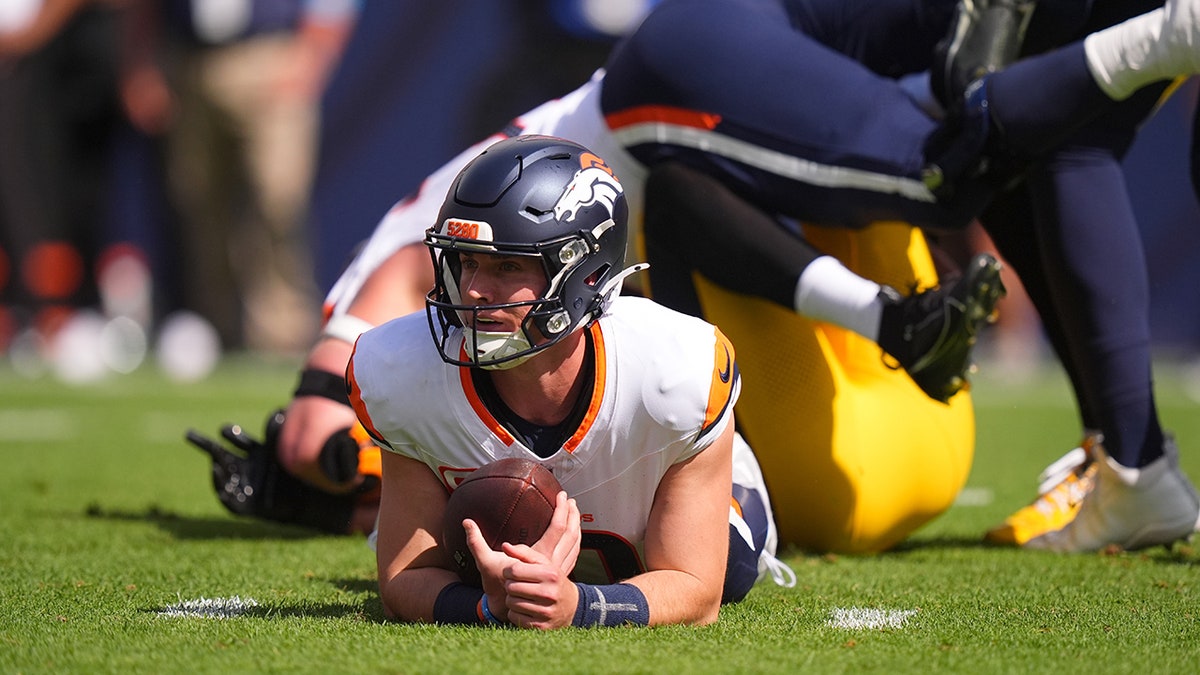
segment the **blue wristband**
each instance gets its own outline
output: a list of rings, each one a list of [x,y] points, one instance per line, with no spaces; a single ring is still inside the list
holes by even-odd
[[[481,589],[469,586],[461,582],[455,582],[448,585],[441,591],[436,599],[433,610],[433,618],[435,622],[443,624],[477,625],[483,621],[478,611],[479,600],[483,594]]]
[[[575,583],[579,593],[579,602],[571,625],[578,627],[632,625],[649,625],[649,610],[647,601],[642,591],[632,584],[594,585]]]
[[[500,625],[502,622],[492,614],[489,608],[487,595],[485,594],[480,598],[479,605],[479,612],[484,622],[491,625]]]

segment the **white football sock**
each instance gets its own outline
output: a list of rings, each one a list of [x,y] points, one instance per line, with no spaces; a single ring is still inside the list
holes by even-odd
[[[797,313],[812,319],[831,323],[873,340],[877,340],[883,303],[879,300],[880,285],[855,274],[831,256],[821,256],[808,265],[799,277],[794,294],[794,307]]]
[[[1118,101],[1125,99],[1142,87],[1154,82],[1196,73],[1200,68],[1200,4],[1194,0],[1174,0],[1162,8],[1134,17],[1124,22],[1089,35],[1084,42],[1088,66],[1096,82],[1107,95]]]
[[[1161,35],[1163,9],[1160,8],[1087,36],[1084,43],[1089,69],[1100,88],[1110,97],[1119,101],[1131,96],[1138,88],[1162,78],[1156,66],[1157,56],[1154,46]]]

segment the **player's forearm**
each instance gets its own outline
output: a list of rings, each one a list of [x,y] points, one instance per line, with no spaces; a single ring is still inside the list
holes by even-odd
[[[718,579],[717,583],[706,582],[691,574],[675,570],[661,570],[645,573],[625,582],[636,586],[644,593],[649,609],[650,625],[661,625],[684,624],[703,625],[715,622],[719,614],[722,585]]]
[[[381,585],[381,597],[386,615],[390,618],[406,622],[434,622],[434,608],[439,594],[449,585],[459,581],[457,575],[445,569],[431,567],[404,570]]]
[[[660,482],[647,528],[643,551],[648,572],[634,577],[628,581],[643,590],[650,608],[650,623],[654,625],[675,624],[707,624],[717,620],[723,588],[729,547],[729,526],[728,521],[734,433],[734,421],[730,418],[719,437],[707,448],[685,461],[672,466]]]
[[[316,391],[301,390],[301,395],[294,398],[289,406],[286,422],[281,431],[278,448],[279,458],[288,471],[320,489],[337,492],[354,486],[337,484],[322,472],[319,462],[322,450],[332,435],[354,425],[356,418],[351,406],[334,399],[333,392],[320,393]],[[303,369],[322,372],[337,377],[343,377],[351,352],[351,345],[340,340],[322,339],[310,353]],[[335,378],[327,377],[321,380],[326,388],[338,386]],[[344,395],[345,385],[340,385]]]
[[[336,457],[348,450],[344,446],[348,442],[345,431],[354,425],[358,420],[349,406],[318,396],[306,396],[293,399],[286,413],[286,421],[281,431],[277,450],[279,459],[289,473],[322,490],[334,493],[347,492],[356,487],[359,477],[355,476],[348,482],[340,482],[346,477],[327,474],[322,468],[322,454],[329,453]]]

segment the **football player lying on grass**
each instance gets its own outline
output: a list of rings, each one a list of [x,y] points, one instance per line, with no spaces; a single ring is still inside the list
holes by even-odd
[[[791,3],[688,2],[664,0],[609,62],[607,71],[572,94],[518,119],[512,133],[546,132],[571,136],[616,162],[630,192],[631,210],[641,211],[639,192],[649,168],[683,155],[784,221],[856,224],[854,205],[917,225],[946,226],[938,214],[968,219],[983,210],[992,194],[1018,176],[1021,160],[1036,159],[1067,134],[1116,110],[1139,90],[1200,69],[1197,45],[1199,0],[1180,0],[987,76],[970,88],[945,126],[931,119],[893,81],[853,65],[851,56],[834,53],[788,19]],[[1191,533],[1200,507],[1186,477],[1179,470],[1175,445],[1161,432],[1142,365],[1149,366],[1146,344],[1111,332],[1144,330],[1142,315],[1132,312],[1120,322],[1094,320],[1113,292],[1111,274],[1127,272],[1130,289],[1140,288],[1141,261],[1111,241],[1136,239],[1136,232],[1106,218],[1106,233],[1070,231],[1073,251],[1101,251],[1121,259],[1110,266],[1082,262],[1107,276],[1100,285],[1077,258],[1046,252],[1056,285],[1070,288],[1068,360],[1096,368],[1088,398],[1103,399],[1133,382],[1140,405],[1095,405],[1107,450],[1097,480],[1114,499],[1084,499],[1080,527],[1069,521],[1059,534],[1027,533],[1026,545],[1069,551],[1095,550],[1110,544],[1132,547],[1169,542]],[[363,483],[365,470],[343,471],[360,461],[360,449],[348,432],[356,420],[344,401],[341,377],[353,340],[366,328],[415,309],[434,280],[416,235],[432,221],[431,200],[441,201],[444,186],[478,147],[435,174],[413,200],[399,203],[332,291],[324,337],[313,350],[279,437],[278,460],[291,475],[330,493],[350,495]],[[885,345],[902,344],[891,354],[930,398],[949,401],[965,382],[972,339],[995,296],[994,265],[962,282],[905,299],[850,273],[837,260],[808,251],[791,262],[802,269],[779,288],[757,293],[798,313],[834,323]],[[876,177],[856,187],[828,188],[789,168],[823,166],[841,145],[799,138],[769,146],[783,134],[829,128],[830,120],[869,120],[897,132],[875,135],[888,142],[858,148],[869,155],[859,166],[830,166],[829,176]],[[765,72],[790,91],[741,96],[733,85],[751,87],[760,80],[731,78],[687,89],[693,78],[681,76],[706,69],[632,67],[661,51],[673,58],[747,59],[740,72]],[[930,310],[910,320],[887,322],[885,308],[893,300]],[[356,503],[345,529],[369,530],[371,507]],[[815,77],[845,98],[816,97],[796,82]],[[871,4],[889,10],[884,17],[915,15],[902,11],[909,0]],[[830,70],[796,57],[801,47],[830,60]],[[847,213],[814,215],[812,209],[849,202]],[[842,15],[846,2],[806,3]],[[834,102],[864,106],[840,116],[830,110]],[[1120,355],[1092,353],[1107,344],[1128,345]],[[696,96],[697,102],[660,101],[653,96]],[[697,29],[711,35],[713,42],[687,39]],[[1121,442],[1128,429],[1141,429],[1136,442]],[[801,111],[819,115],[818,123],[803,125]],[[776,105],[797,107],[762,120]],[[863,136],[861,125],[852,126],[848,143]],[[854,74],[863,87],[848,87],[845,73]],[[733,30],[759,30],[743,40]],[[836,193],[862,199],[829,200]],[[764,156],[788,161],[753,163]],[[762,263],[748,271],[772,271]],[[887,35],[917,35],[890,29]]]
[[[769,501],[752,453],[735,433],[733,408],[741,388],[734,348],[715,326],[641,298],[619,295],[623,280],[645,265],[625,266],[628,209],[620,182],[603,160],[578,144],[552,137],[524,135],[500,141],[469,163],[453,183],[427,239],[437,272],[428,315],[410,314],[361,334],[348,369],[351,402],[363,426],[383,449],[383,481],[376,544],[380,591],[387,614],[403,621],[503,624],[542,629],[592,625],[712,623],[722,603],[740,600],[769,569],[778,570]],[[473,520],[444,523],[448,500],[464,476],[506,457],[534,461],[549,469],[562,487],[549,529],[537,542],[490,549]],[[465,584],[443,539],[444,528],[464,527],[483,587]]]

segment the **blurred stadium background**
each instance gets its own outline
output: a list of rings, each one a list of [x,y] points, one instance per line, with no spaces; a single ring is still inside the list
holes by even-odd
[[[321,123],[315,138],[314,169],[302,217],[286,235],[303,243],[303,279],[293,280],[298,300],[282,302],[258,300],[244,270],[233,270],[226,289],[203,285],[204,276],[184,272],[199,253],[189,248],[163,175],[164,138],[130,123],[120,98],[126,57],[131,47],[123,19],[144,0],[3,0],[0,4],[0,139],[6,159],[0,160],[0,352],[17,376],[90,382],[155,364],[178,381],[205,378],[223,353],[246,352],[287,359],[298,357],[315,335],[318,302],[350,255],[392,203],[419,186],[421,179],[450,156],[540,102],[573,89],[601,65],[612,44],[655,0],[393,0],[361,3],[359,18],[317,94]],[[1200,364],[1200,317],[1194,296],[1200,285],[1200,208],[1190,182],[1189,154],[1198,88],[1196,80],[1186,83],[1142,131],[1125,165],[1150,264],[1152,326],[1156,349],[1166,358]],[[1007,360],[1006,372],[1023,372],[1014,363],[1045,363],[1036,330],[1012,321],[989,333],[980,357]],[[209,1],[207,19],[193,9],[190,38],[211,51],[238,39],[235,14],[248,11],[250,0]],[[28,36],[40,15],[70,7],[67,19],[38,40]],[[236,265],[258,260],[231,240],[222,254]],[[315,5],[332,14],[356,5],[356,0],[315,0]],[[241,307],[240,315],[230,319],[212,315],[212,306]],[[188,1],[150,2],[167,8],[187,6]],[[1018,315],[1019,296],[1005,301]],[[278,0],[273,4],[299,6],[300,0]],[[201,35],[223,27],[224,36]]]

